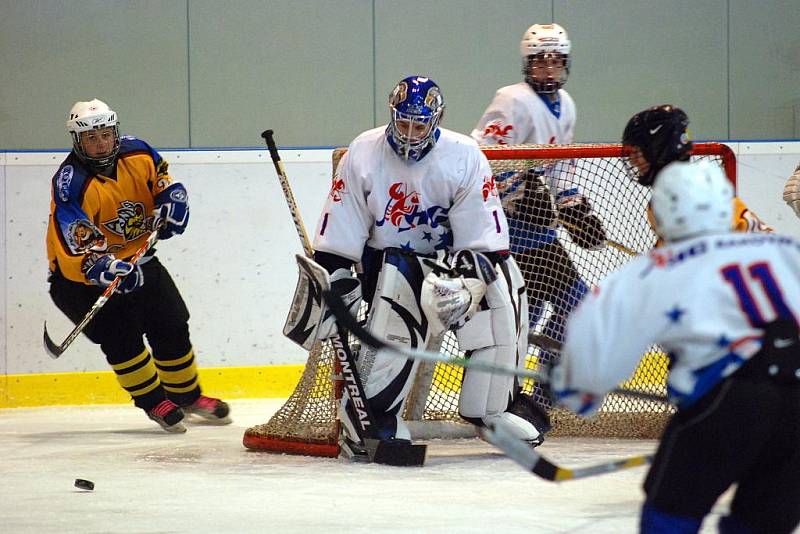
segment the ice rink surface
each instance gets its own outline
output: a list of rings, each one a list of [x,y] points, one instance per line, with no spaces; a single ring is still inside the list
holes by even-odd
[[[264,422],[283,403],[277,399],[231,401],[233,424],[221,427],[193,424],[185,435],[167,434],[141,412],[129,405],[0,409],[0,533],[206,533],[415,532],[636,533],[645,467],[560,484],[547,482],[520,468],[494,447],[478,439],[429,442],[426,466],[417,469],[365,464],[353,464],[344,460],[268,454],[249,451],[240,444],[246,427]],[[577,467],[654,451],[655,441],[552,438],[539,448],[542,454],[562,466]],[[727,493],[706,520],[702,532],[715,532],[718,516],[726,512],[730,498]],[[77,477],[95,482],[95,491],[79,490],[72,485]]]

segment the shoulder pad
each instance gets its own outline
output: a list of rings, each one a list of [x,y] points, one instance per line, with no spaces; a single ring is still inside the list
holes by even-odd
[[[68,203],[79,198],[87,179],[89,178],[89,174],[86,169],[74,155],[70,154],[55,174],[52,180],[54,199],[57,203]]]
[[[120,144],[119,155],[121,156],[133,152],[148,151],[148,152],[153,150],[149,144],[142,140],[132,136],[122,136],[120,139]]]

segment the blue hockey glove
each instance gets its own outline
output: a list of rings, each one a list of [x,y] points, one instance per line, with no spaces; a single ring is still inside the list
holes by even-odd
[[[173,183],[154,198],[156,208],[153,211],[153,218],[152,227],[156,228],[161,220],[165,221],[163,227],[159,230],[158,237],[161,240],[167,239],[175,235],[183,233],[188,223],[189,217],[188,194],[184,186],[179,183]]]
[[[105,288],[109,286],[118,275],[123,277],[116,289],[121,293],[129,293],[141,287],[144,283],[144,279],[141,267],[137,264],[133,264],[117,259],[112,254],[107,254],[99,257],[92,267],[90,267],[86,274],[87,278],[92,284]]]

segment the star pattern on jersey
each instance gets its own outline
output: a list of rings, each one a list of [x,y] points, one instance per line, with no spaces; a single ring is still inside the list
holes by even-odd
[[[438,242],[434,248],[438,250],[439,249],[449,249],[453,243],[453,239],[452,232],[448,230],[443,231],[438,237]]]
[[[672,309],[668,310],[665,314],[669,321],[676,324],[680,322],[682,317],[686,313],[686,309],[683,309],[676,305]]]
[[[422,239],[424,239],[426,241],[430,242],[433,240],[433,236],[430,232],[425,231],[423,234]]]
[[[734,342],[725,336],[725,334],[722,334],[716,342],[716,345],[721,348],[725,348],[729,346]]]

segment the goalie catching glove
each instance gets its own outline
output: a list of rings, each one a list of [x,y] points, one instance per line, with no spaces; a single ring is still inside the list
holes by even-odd
[[[486,291],[486,284],[479,279],[460,276],[456,278],[444,278],[439,276],[434,272],[430,272],[423,281],[420,305],[428,320],[433,334],[437,335],[452,327],[457,328],[464,324],[475,312]]]

